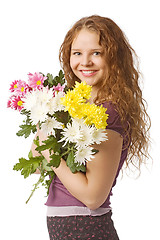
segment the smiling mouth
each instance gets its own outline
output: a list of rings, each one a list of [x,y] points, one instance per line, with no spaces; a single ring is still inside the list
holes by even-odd
[[[97,70],[80,70],[80,72],[81,72],[83,76],[89,77],[95,75],[97,72]]]

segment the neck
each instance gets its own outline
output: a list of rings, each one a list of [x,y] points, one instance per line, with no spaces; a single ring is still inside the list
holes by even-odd
[[[94,103],[94,100],[97,96],[97,91],[93,88],[92,88],[90,100],[89,98],[88,102],[92,104]]]

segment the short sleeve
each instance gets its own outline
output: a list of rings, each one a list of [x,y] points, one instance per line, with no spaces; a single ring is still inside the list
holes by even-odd
[[[121,135],[123,136],[124,132],[124,129],[122,125],[120,116],[117,110],[116,111],[116,106],[110,102],[106,102],[102,105],[106,108],[106,113],[109,115],[107,120],[107,124],[108,124],[106,128],[107,129],[113,130],[117,132]]]

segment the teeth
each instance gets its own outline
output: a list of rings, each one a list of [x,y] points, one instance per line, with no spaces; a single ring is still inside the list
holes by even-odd
[[[94,72],[96,71],[81,71],[85,74],[89,74]]]

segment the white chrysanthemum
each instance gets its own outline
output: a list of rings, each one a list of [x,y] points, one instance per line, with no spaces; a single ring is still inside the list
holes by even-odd
[[[92,136],[91,127],[87,125],[83,124],[80,123],[79,126],[81,134],[79,138],[76,139],[76,145],[81,147],[85,146],[89,146],[89,145],[93,144],[93,140]]]
[[[34,106],[36,106],[38,99],[39,98],[38,95],[39,90],[35,90],[37,91],[28,92],[22,100],[24,101],[24,104],[23,105],[25,109],[30,111]]]
[[[76,120],[72,119],[72,123],[67,123],[67,124],[66,128],[64,128],[62,133],[64,137],[60,140],[60,142],[65,141],[65,144],[64,145],[68,142],[74,143],[77,142],[77,138],[78,140],[81,136],[81,133],[78,122]]]
[[[39,102],[47,104],[53,97],[53,93],[52,89],[48,89],[44,87],[43,89],[38,91],[38,100]]]
[[[97,144],[99,144],[104,141],[108,140],[108,138],[107,134],[104,129],[97,129],[94,127],[93,126],[91,131],[92,133],[93,142]]]
[[[51,135],[51,134],[55,136],[55,130],[53,129],[61,129],[63,128],[63,124],[57,121],[54,117],[52,118],[49,117],[45,122],[46,123],[43,123],[41,127],[42,131],[44,131],[47,135]]]
[[[92,127],[89,126],[83,123],[85,122],[81,119],[73,119],[72,117],[72,123],[68,123],[66,127],[66,128],[63,129],[63,133],[61,133],[65,136],[60,140],[63,141],[76,143],[76,146],[79,147],[88,146],[94,143],[92,135]]]
[[[30,117],[33,122],[33,124],[36,124],[40,121],[41,122],[45,121],[47,117],[48,109],[47,109],[45,104],[40,105],[35,106],[31,109],[31,113]]]
[[[75,159],[74,161],[80,165],[85,164],[85,162],[91,161],[92,159],[90,158],[94,158],[93,154],[95,153],[92,152],[93,148],[91,147],[82,147],[78,148],[76,153],[75,154]]]
[[[64,95],[64,93],[62,92],[55,92],[55,97],[54,97],[50,100],[48,104],[49,108],[49,113],[52,114],[53,114],[57,111],[61,111],[65,109],[65,106],[62,105],[60,101],[60,100]]]
[[[24,107],[26,110],[30,110],[36,106],[38,105],[42,105],[46,104],[47,106],[47,104],[53,97],[53,92],[50,88],[49,90],[46,88],[44,88],[40,90],[36,89],[35,91],[29,92],[27,93],[23,99],[24,103]]]

